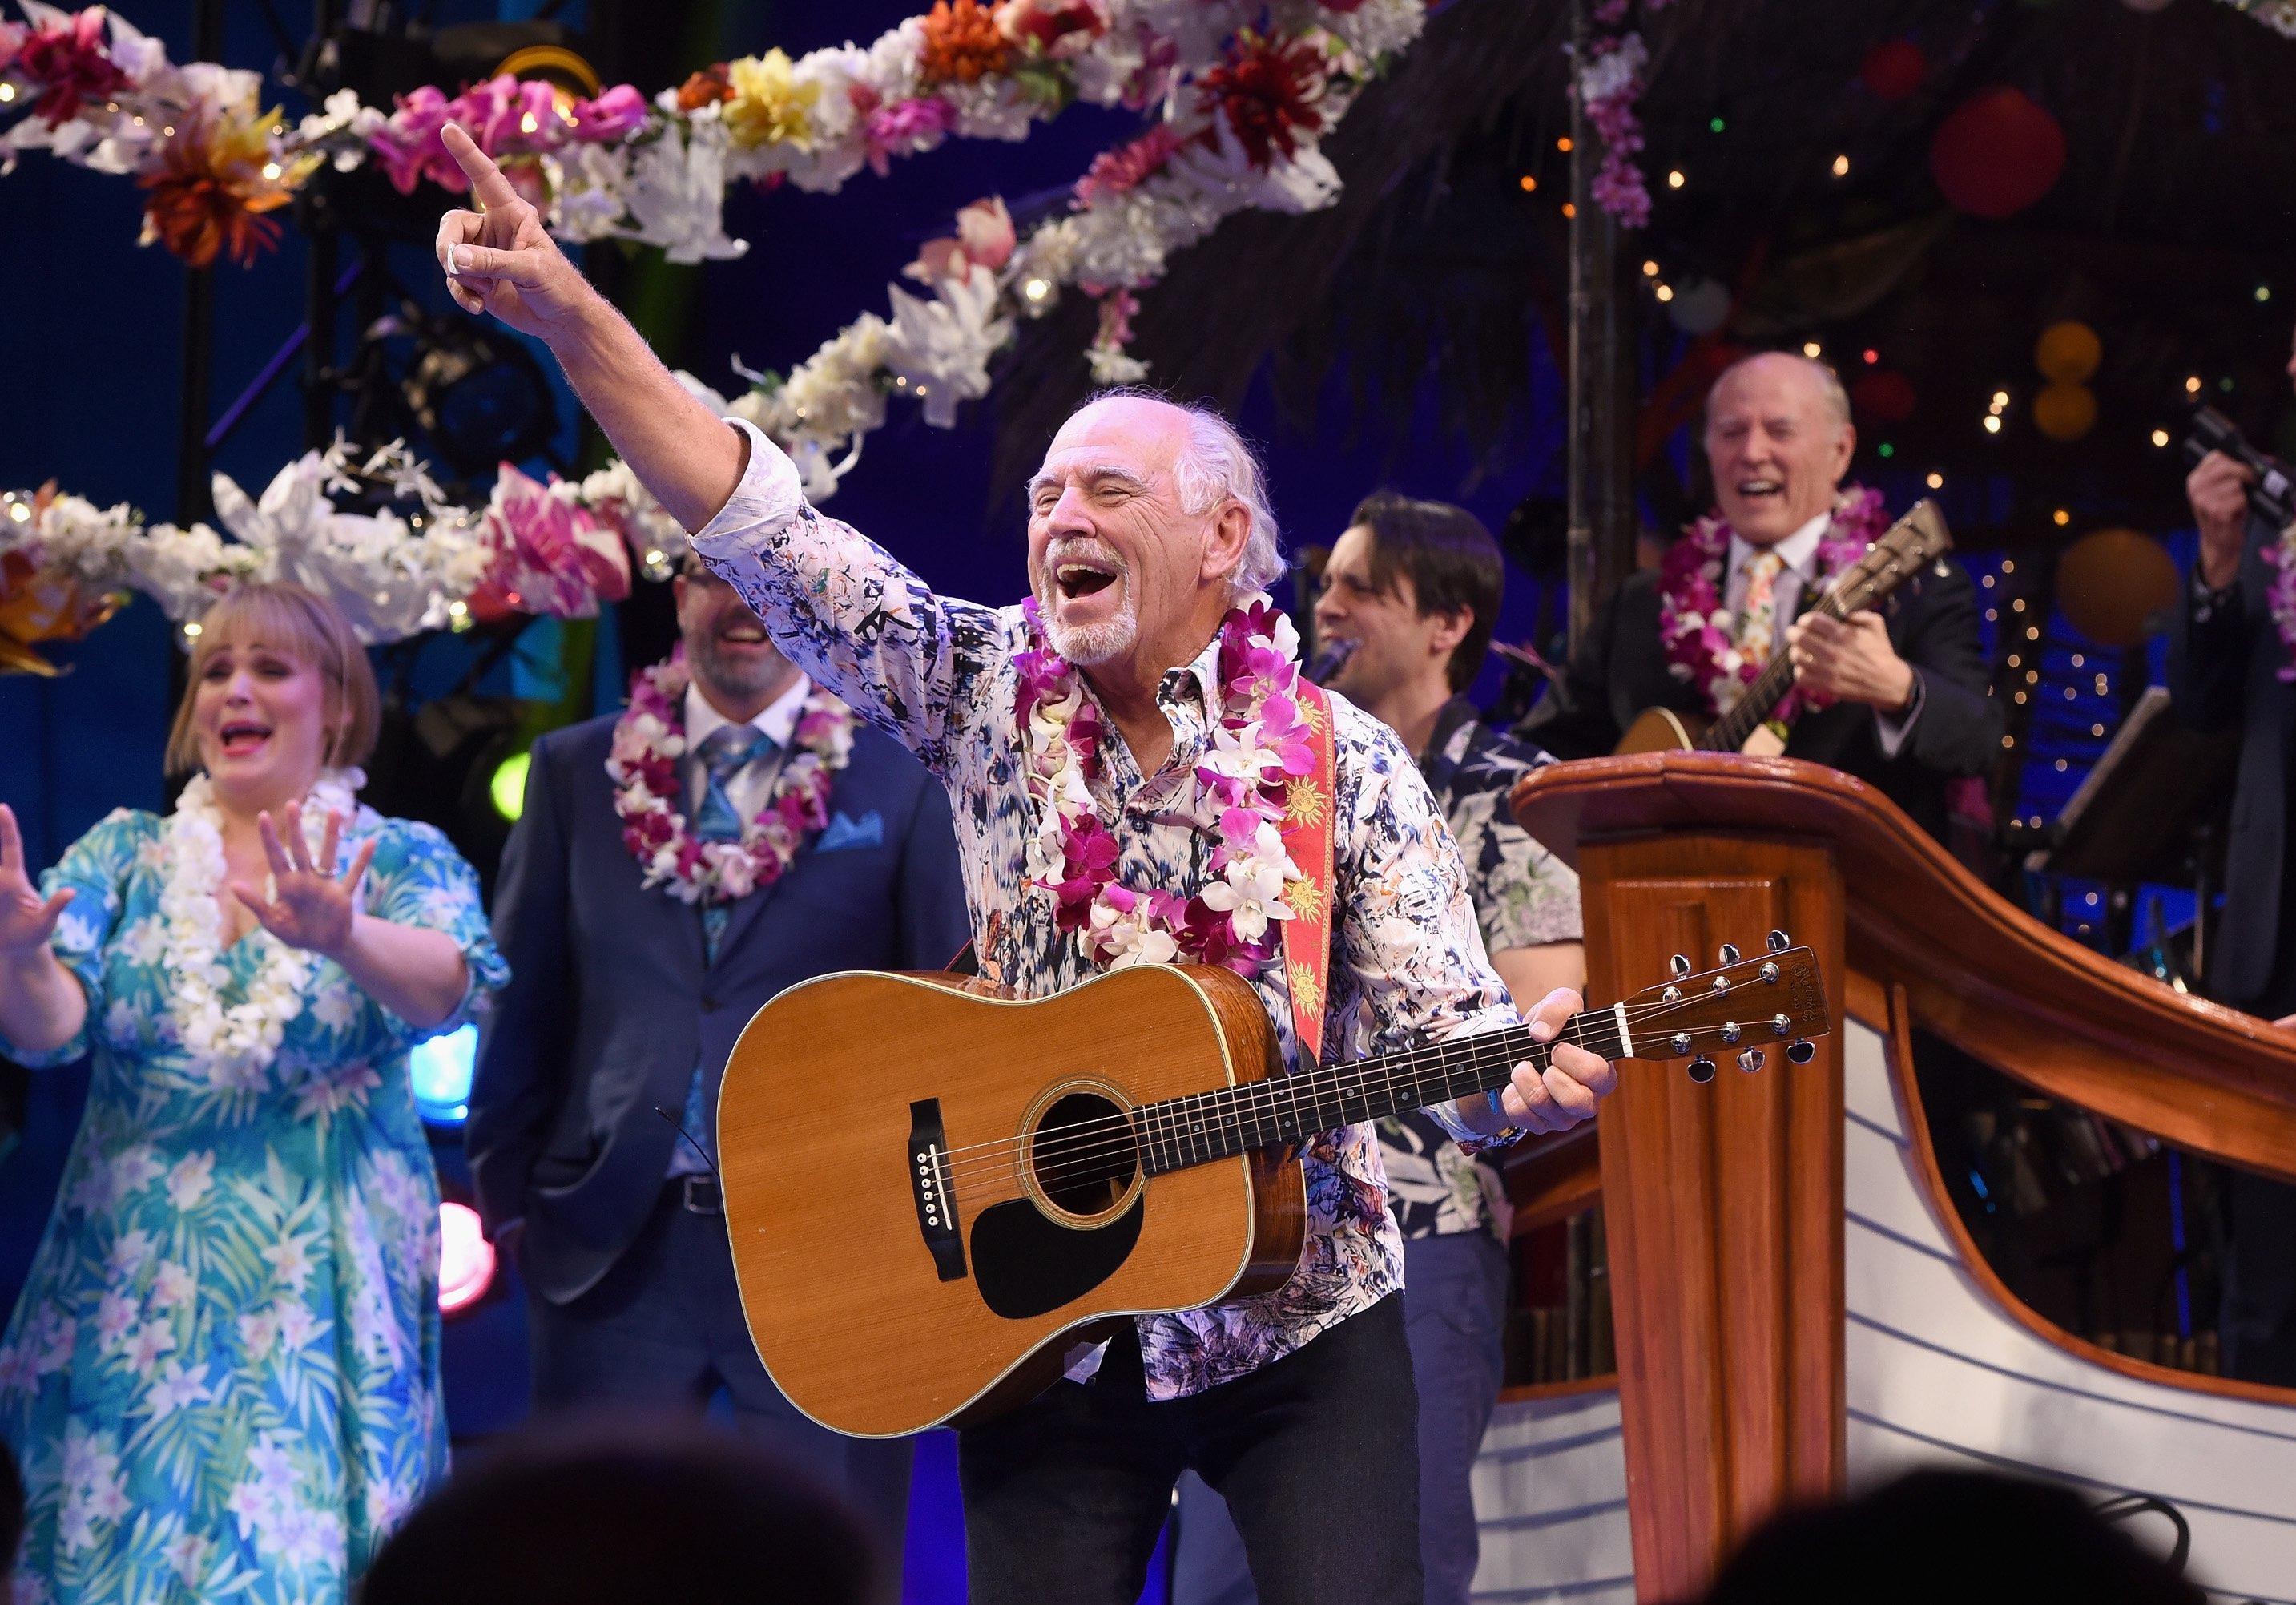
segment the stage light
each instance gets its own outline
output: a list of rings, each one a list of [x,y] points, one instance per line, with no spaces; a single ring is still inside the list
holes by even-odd
[[[440,1206],[439,1307],[443,1315],[453,1315],[478,1302],[492,1285],[496,1267],[496,1248],[485,1239],[478,1214],[465,1204],[448,1202]]]
[[[459,1126],[467,1116],[469,1097],[473,1077],[478,1033],[476,1025],[467,1025],[455,1031],[430,1039],[415,1046],[410,1053],[410,1080],[419,1113],[428,1125]]]
[[[1862,354],[1863,359],[1866,365],[1872,366],[1877,365],[1880,359],[1880,354],[1876,349],[1869,348],[1864,350]]]
[[[1710,119],[1710,128],[1713,133],[1719,134],[1725,131],[1726,125],[1725,120],[1722,117],[1718,115]]]
[[[504,757],[493,771],[488,783],[489,798],[496,811],[505,819],[514,823],[521,816],[531,756],[528,751],[520,751]]]
[[[1894,457],[1895,449],[1893,443],[1884,441],[1877,449],[1878,455],[1886,459]]]

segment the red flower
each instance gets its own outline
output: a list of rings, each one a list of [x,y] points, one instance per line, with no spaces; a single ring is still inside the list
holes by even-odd
[[[929,86],[947,82],[972,83],[982,78],[1003,73],[1010,63],[1013,47],[998,29],[994,12],[975,0],[937,0],[922,21],[922,39],[919,62],[921,82]]]
[[[680,111],[690,113],[705,106],[729,101],[735,95],[730,83],[728,65],[719,62],[706,69],[693,72],[677,91],[676,104]]]
[[[53,128],[78,115],[86,100],[99,100],[133,86],[132,79],[109,58],[105,37],[105,11],[99,5],[80,12],[62,25],[37,30],[22,42],[12,68],[31,78],[44,91],[31,109]]]
[[[1203,104],[1226,119],[1255,168],[1267,168],[1277,155],[1289,160],[1300,147],[1301,134],[1312,136],[1323,128],[1321,57],[1314,45],[1300,40],[1283,44],[1246,29],[1228,44],[1224,62],[1202,75]]]
[[[221,252],[242,268],[250,264],[259,251],[274,248],[280,234],[279,225],[258,215],[286,204],[291,196],[273,177],[265,177],[258,165],[266,154],[260,128],[251,123],[225,129],[193,124],[165,146],[160,166],[136,181],[149,192],[145,217],[145,243],[155,238],[194,268],[208,268]]]

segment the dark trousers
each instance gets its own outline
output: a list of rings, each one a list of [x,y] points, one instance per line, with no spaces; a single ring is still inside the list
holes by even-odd
[[[723,1215],[683,1208],[678,1188],[667,1189],[637,1238],[597,1286],[563,1306],[529,1295],[537,1412],[604,1407],[705,1410],[722,1389],[739,1431],[769,1446],[819,1484],[840,1488],[876,1532],[896,1584],[900,1573],[913,1446],[908,1439],[873,1440],[845,1437],[810,1420],[785,1399],[758,1361],[742,1313]]]
[[[1420,1598],[1414,1393],[1401,1301],[1391,1296],[1323,1333],[1302,1348],[1237,1379],[1186,1398],[1152,1403],[1145,1397],[1137,1338],[1128,1331],[1110,1343],[1099,1371],[1086,1385],[1064,1381],[1005,1418],[959,1433],[959,1466],[965,1510],[970,1605],[1129,1605],[1137,1598],[1179,1474],[1193,1468],[1228,1501],[1265,1605],[1394,1605]]]
[[[1510,1273],[1505,1249],[1485,1230],[1406,1240],[1406,1326],[1418,1402],[1419,1517],[1424,1605],[1466,1605],[1479,1559],[1480,1534],[1472,1502],[1471,1475],[1503,1380],[1503,1333]],[[1174,1566],[1174,1605],[1251,1605],[1256,1597],[1242,1548],[1225,1502],[1192,1474],[1181,1480]]]

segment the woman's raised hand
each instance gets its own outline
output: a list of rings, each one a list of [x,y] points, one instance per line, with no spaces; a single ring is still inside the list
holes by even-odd
[[[20,832],[12,808],[0,803],[0,958],[12,958],[29,954],[46,945],[66,905],[73,899],[74,892],[66,888],[44,900],[28,872]]]
[[[358,848],[347,871],[336,876],[343,815],[330,810],[321,848],[316,860],[308,846],[299,804],[290,802],[282,812],[286,832],[283,842],[267,811],[257,818],[272,877],[272,897],[266,900],[241,882],[233,882],[232,891],[279,941],[332,958],[340,958],[348,944],[355,915],[357,891],[373,856],[376,842],[371,838]]]

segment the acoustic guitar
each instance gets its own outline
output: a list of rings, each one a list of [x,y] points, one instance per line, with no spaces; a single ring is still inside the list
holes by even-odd
[[[1042,1000],[1017,1001],[977,995],[950,976],[849,972],[799,984],[761,1008],[734,1046],[717,1115],[725,1211],[743,1307],[758,1354],[785,1395],[814,1420],[850,1436],[883,1436],[988,1420],[1057,1380],[1070,1349],[1136,1313],[1177,1311],[1279,1288],[1298,1266],[1306,1225],[1299,1144],[1331,1130],[1502,1087],[1519,1060],[1546,1066],[1551,1052],[1521,1025],[1349,1064],[1283,1075],[1267,1010],[1247,982],[1229,969],[1183,965],[1128,967]],[[1694,976],[1678,955],[1671,982],[1573,1017],[1559,1037],[1611,1060],[1691,1058],[1693,1078],[1711,1079],[1716,1051],[1757,1070],[1770,1043],[1803,1064],[1831,1024],[1815,955],[1772,932],[1768,952],[1750,960],[1726,946],[1719,968]]]
[[[1789,654],[1776,654],[1725,713],[1713,720],[1660,706],[1640,713],[1614,750],[1618,754],[1681,750],[1746,753],[1770,757],[1784,752],[1784,744],[1765,721],[1792,687],[1793,672]],[[1840,621],[1881,604],[1906,580],[1951,550],[1951,537],[1934,501],[1923,498],[1834,580],[1808,612]]]

